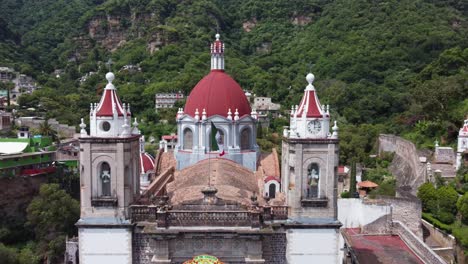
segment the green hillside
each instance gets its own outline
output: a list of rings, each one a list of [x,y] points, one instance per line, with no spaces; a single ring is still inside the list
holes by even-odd
[[[270,96],[282,105],[283,115],[294,104],[298,104],[306,85],[305,76],[310,71],[316,75],[315,85],[322,103],[330,104],[333,118],[337,118],[340,129],[340,164],[349,164],[352,160],[366,165],[390,161],[370,159],[378,133],[398,134],[414,142],[420,147],[432,148],[436,138],[444,145],[454,145],[458,131],[468,110],[468,0],[394,0],[384,1],[338,0],[80,0],[0,0],[0,66],[8,66],[37,79],[41,88],[32,94],[21,96],[16,107],[19,115],[42,115],[70,125],[78,125],[81,118],[89,119],[89,102],[98,102],[106,81],[104,75],[110,69],[117,74],[115,82],[119,94],[141,121],[140,128],[145,135],[158,138],[163,134],[175,132],[175,110],[154,112],[154,95],[158,92],[183,91],[186,95],[210,69],[209,45],[218,31],[226,45],[226,71],[238,81],[243,88],[259,96]],[[73,235],[73,225],[79,212],[77,204],[55,185],[47,185],[28,211],[28,219],[0,219],[0,263],[40,263],[44,258],[52,263],[62,260],[65,235]],[[279,146],[281,127],[289,123],[287,119],[276,118],[268,128],[259,129],[261,137],[258,141],[263,150]],[[65,218],[53,217],[39,224],[37,213],[50,210],[49,203]],[[141,71],[123,70],[124,65],[139,65]],[[76,209],[67,213],[50,201],[59,201],[63,207]],[[462,228],[444,225],[458,237],[467,237],[456,233]],[[466,172],[460,171],[457,179],[468,182]],[[460,202],[460,213],[468,208]],[[382,172],[375,169],[374,174],[382,177]],[[57,78],[55,71],[63,73]],[[86,75],[86,81],[79,81]]]
[[[281,104],[285,110],[298,103],[305,85],[304,76],[310,70],[316,75],[316,85],[322,102],[331,105],[333,116],[338,118],[342,134],[342,162],[357,154],[363,160],[372,148],[374,136],[383,131],[407,136],[421,146],[430,146],[437,137],[447,144],[452,143],[464,116],[468,111],[467,93],[468,27],[465,1],[354,1],[296,0],[292,1],[226,0],[177,1],[173,0],[127,0],[19,1],[7,0],[0,4],[0,32],[4,49],[0,53],[0,62],[36,77],[44,88],[31,96],[25,96],[19,102],[25,107],[35,107],[65,123],[78,124],[80,117],[87,116],[87,106],[90,101],[96,101],[105,81],[103,77],[108,68],[105,63],[111,58],[113,71],[117,73],[117,86],[124,101],[131,102],[133,111],[148,121],[143,126],[143,132],[156,136],[169,131],[171,127],[156,125],[158,119],[168,117],[172,120],[173,113],[155,115],[152,110],[154,93],[165,91],[182,91],[186,94],[209,70],[209,44],[218,30],[226,44],[226,69],[244,88],[258,95],[268,95]],[[120,71],[125,64],[140,64],[141,72]],[[56,69],[63,69],[67,72],[59,80],[50,74]],[[90,71],[97,72],[81,84],[76,80]]]

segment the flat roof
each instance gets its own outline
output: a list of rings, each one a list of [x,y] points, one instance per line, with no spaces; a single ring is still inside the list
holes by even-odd
[[[28,147],[29,143],[30,142],[0,142],[0,155],[5,155],[18,154],[22,152]]]
[[[345,228],[343,231],[360,264],[399,264],[403,263],[408,264],[425,264],[406,244],[398,235],[381,235],[363,234],[360,232],[360,228]]]

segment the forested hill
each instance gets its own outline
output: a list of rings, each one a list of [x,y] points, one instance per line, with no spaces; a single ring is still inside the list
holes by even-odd
[[[421,145],[429,146],[437,138],[448,144],[452,143],[468,109],[468,5],[466,0],[405,0],[401,1],[325,0],[202,0],[198,1],[172,0],[1,0],[0,5],[0,63],[36,77],[44,88],[31,96],[25,96],[19,101],[23,107],[36,107],[64,122],[78,125],[80,117],[86,117],[90,101],[96,101],[104,83],[105,63],[112,58],[111,68],[117,75],[119,93],[147,123],[155,122],[160,116],[153,114],[154,93],[165,91],[182,91],[186,94],[209,70],[209,44],[218,30],[226,44],[226,69],[244,88],[258,95],[269,95],[286,109],[299,102],[305,83],[304,76],[311,70],[316,76],[316,86],[322,102],[331,104],[333,116],[338,118],[341,130],[342,161],[354,156],[364,158],[371,149],[374,136],[380,132],[401,134]],[[141,73],[122,70],[123,65],[140,65]],[[158,136],[168,129],[159,127],[157,131],[144,127],[142,131]],[[58,79],[51,74],[55,69],[65,69],[65,74]],[[99,71],[80,84],[78,79],[92,71]]]

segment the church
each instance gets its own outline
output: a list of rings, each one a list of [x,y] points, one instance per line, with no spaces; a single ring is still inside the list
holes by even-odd
[[[77,224],[79,237],[78,246],[79,262],[84,264],[105,263],[142,263],[340,263],[340,223],[337,219],[337,177],[339,142],[337,122],[331,128],[330,106],[321,105],[314,86],[314,75],[310,73],[305,77],[303,99],[291,109],[289,127],[284,127],[281,157],[276,153],[261,153],[256,141],[258,114],[251,106],[240,85],[225,72],[224,45],[218,33],[210,47],[211,59],[211,71],[192,89],[184,108],[179,108],[176,117],[178,142],[173,152],[160,152],[154,160],[144,152],[144,140],[139,131],[137,120],[132,123],[132,113],[128,104],[122,103],[113,84],[114,74],[106,73],[107,85],[99,103],[90,104],[89,134],[83,119],[81,123],[80,158],[81,215]]]

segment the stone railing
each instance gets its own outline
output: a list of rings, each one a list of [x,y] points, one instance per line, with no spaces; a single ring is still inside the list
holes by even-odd
[[[156,222],[159,227],[180,226],[243,226],[260,227],[264,221],[279,220],[283,220],[287,219],[288,211],[288,207],[284,206],[263,207],[263,214],[261,210],[237,211],[197,211],[175,210],[165,210],[163,207],[150,205],[132,205],[130,208],[130,214],[132,222]]]
[[[431,264],[445,264],[446,262],[439,256],[428,246],[419,238],[410,231],[405,225],[398,221],[393,221],[393,231],[400,236],[400,237],[415,253],[424,263]]]
[[[271,215],[273,220],[286,220],[288,217],[288,207],[286,206],[271,206]]]
[[[247,211],[208,211],[202,212],[180,211],[170,211],[167,216],[168,225],[173,226],[208,226],[212,225],[221,226],[253,226],[257,221],[259,224],[259,214]]]

